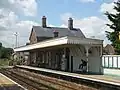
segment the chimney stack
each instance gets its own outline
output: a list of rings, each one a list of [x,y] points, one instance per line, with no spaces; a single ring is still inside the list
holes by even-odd
[[[69,18],[68,23],[68,29],[72,30],[73,28],[73,19],[71,18]]]
[[[46,17],[44,15],[42,18],[42,26],[43,28],[47,27],[46,22]]]

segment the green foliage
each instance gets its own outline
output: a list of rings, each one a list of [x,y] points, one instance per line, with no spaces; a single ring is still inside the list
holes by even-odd
[[[5,58],[10,59],[11,54],[12,56],[13,50],[12,48],[6,48],[2,46],[2,43],[0,43],[0,58]]]
[[[7,59],[0,59],[0,66],[5,66],[9,65],[9,60]]]
[[[110,40],[111,41],[113,46],[114,46],[115,49],[117,54],[120,54],[120,42],[119,38],[120,26],[120,1],[116,2],[115,3],[114,9],[118,12],[114,14],[107,12],[105,14],[111,23],[112,24],[105,24],[110,27],[108,28],[110,28],[114,31],[112,32],[106,31],[106,35],[109,41]]]
[[[2,43],[0,41],[0,49],[2,47]]]

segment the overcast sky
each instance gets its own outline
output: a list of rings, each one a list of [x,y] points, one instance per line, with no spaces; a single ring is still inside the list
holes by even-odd
[[[18,32],[18,40],[19,46],[24,45],[28,40],[32,26],[35,25],[41,25],[41,18],[44,14],[47,18],[47,22],[48,26],[52,26],[67,27],[67,23],[68,17],[72,17],[74,20],[74,27],[80,28],[87,38],[95,36],[95,38],[98,38],[104,40],[104,45],[108,43],[110,43],[105,36],[105,31],[110,30],[105,24],[110,23],[104,14],[104,12],[108,11],[112,13],[116,13],[115,12],[113,9],[114,3],[112,2],[117,0],[0,0],[0,42],[2,42],[4,46],[9,47],[14,47],[15,45],[15,37],[14,33],[17,32]]]

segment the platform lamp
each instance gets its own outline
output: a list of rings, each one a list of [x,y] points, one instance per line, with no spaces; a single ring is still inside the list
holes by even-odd
[[[15,47],[17,47],[17,41],[18,33],[17,32],[13,35],[15,35]]]

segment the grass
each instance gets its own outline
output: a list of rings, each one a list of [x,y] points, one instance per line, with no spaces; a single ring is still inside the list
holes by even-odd
[[[9,65],[9,61],[11,60],[5,59],[0,59],[0,66],[8,66]]]

